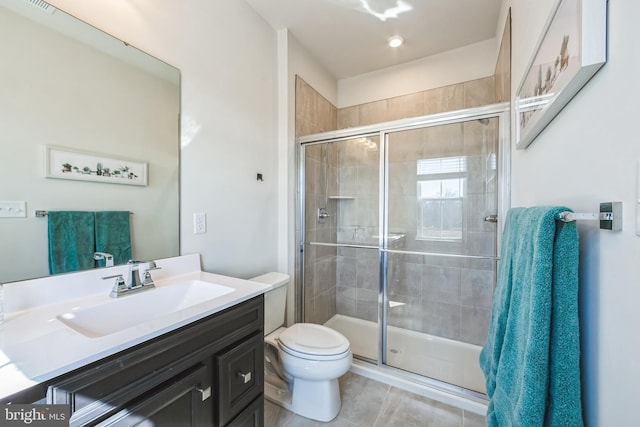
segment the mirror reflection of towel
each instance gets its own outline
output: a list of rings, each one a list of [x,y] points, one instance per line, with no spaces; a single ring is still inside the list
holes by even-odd
[[[96,251],[109,253],[113,255],[115,265],[124,264],[131,258],[130,215],[129,211],[101,211],[97,212],[75,211],[48,211],[49,273],[56,274],[89,269],[96,267],[93,255]],[[97,266],[101,267],[105,266],[105,260],[99,260]]]
[[[124,264],[131,259],[130,216],[129,211],[99,211],[95,213],[95,251],[109,253],[113,255],[114,261],[114,265]],[[98,260],[99,267],[104,266],[104,260]]]
[[[93,212],[75,211],[48,211],[48,218],[49,274],[55,274],[94,268],[93,254],[95,250],[95,217]]]

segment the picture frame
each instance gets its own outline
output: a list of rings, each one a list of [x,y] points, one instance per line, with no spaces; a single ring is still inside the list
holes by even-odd
[[[515,96],[515,140],[517,149],[526,149],[564,107],[606,62],[606,20],[607,0],[556,0]]]
[[[140,186],[148,186],[148,166],[146,162],[103,154],[84,151],[66,147],[45,145],[45,178],[63,179]]]

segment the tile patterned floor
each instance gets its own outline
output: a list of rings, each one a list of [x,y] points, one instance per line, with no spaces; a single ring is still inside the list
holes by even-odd
[[[337,418],[327,424],[310,420],[292,413],[279,406],[272,403],[265,399],[265,427],[318,427],[322,426],[343,427],[452,427],[482,427],[486,425],[485,417],[402,390],[350,372],[340,379],[340,386],[342,402],[342,408]]]

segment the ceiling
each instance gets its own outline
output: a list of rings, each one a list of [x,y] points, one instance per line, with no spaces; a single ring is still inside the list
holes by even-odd
[[[489,39],[494,39],[502,0],[246,0],[259,14],[277,30],[285,28],[337,79],[342,79],[414,60]],[[404,46],[394,49],[388,47],[387,42],[390,36],[401,35],[405,40]]]

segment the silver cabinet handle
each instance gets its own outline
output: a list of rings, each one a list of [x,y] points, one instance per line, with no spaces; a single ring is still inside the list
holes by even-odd
[[[245,384],[251,381],[252,377],[252,373],[250,372],[246,373],[238,372],[238,376],[243,379],[243,380]]]
[[[204,401],[208,399],[211,395],[211,387],[207,387],[206,389],[198,388],[196,388],[196,391],[200,392],[201,396],[201,400]]]

